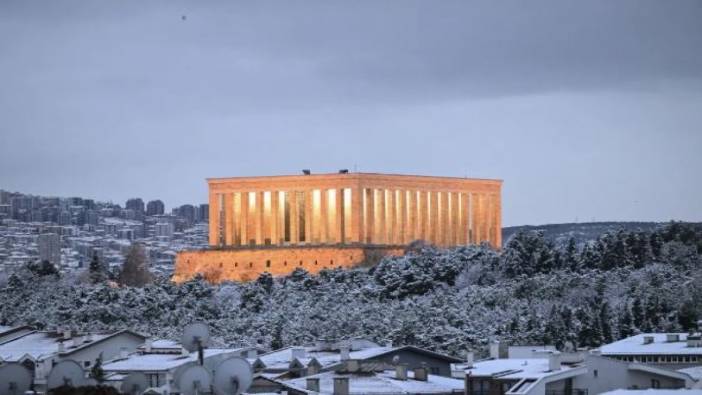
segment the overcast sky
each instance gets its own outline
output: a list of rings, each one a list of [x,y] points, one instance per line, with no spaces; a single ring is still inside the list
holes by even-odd
[[[44,195],[81,196],[123,203],[129,196],[164,200],[167,206],[207,201],[206,177],[295,174],[304,168],[325,173],[343,168],[365,171],[504,179],[504,225],[600,220],[702,220],[702,1],[410,1],[282,2],[190,1],[61,1],[1,0],[0,5],[0,188]]]

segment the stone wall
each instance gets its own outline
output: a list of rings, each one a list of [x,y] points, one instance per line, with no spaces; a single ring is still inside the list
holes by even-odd
[[[397,246],[298,246],[294,247],[272,247],[229,249],[214,249],[198,251],[184,251],[179,253],[176,259],[173,281],[178,282],[187,281],[200,272],[209,282],[217,283],[228,280],[233,281],[248,281],[255,280],[262,272],[268,272],[275,276],[287,275],[297,268],[302,268],[313,274],[318,274],[321,270],[342,267],[347,268],[366,264],[371,265],[376,264],[383,256],[392,255],[398,256],[404,253],[403,247]]]

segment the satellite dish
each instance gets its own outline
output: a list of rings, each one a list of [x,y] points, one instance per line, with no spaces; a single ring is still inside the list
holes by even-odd
[[[235,395],[240,394],[244,391],[248,390],[253,380],[253,374],[251,366],[246,359],[239,357],[232,357],[221,362],[217,367],[214,373],[214,390],[217,395]]]
[[[49,374],[47,381],[47,385],[48,389],[54,389],[62,386],[77,387],[84,385],[85,381],[85,373],[79,364],[71,360],[65,360],[54,366]]]
[[[196,395],[205,392],[209,392],[212,381],[211,375],[205,368],[199,365],[192,365],[177,373],[175,378],[175,382],[181,394],[186,395]]]
[[[200,365],[204,365],[204,350],[207,346],[209,341],[209,328],[203,323],[192,323],[184,328],[181,342],[182,346],[187,350],[191,352],[198,351],[198,361]]]
[[[148,381],[147,376],[140,372],[134,372],[127,375],[124,379],[120,388],[121,392],[128,395],[139,395],[148,388]]]
[[[201,348],[206,348],[209,341],[209,330],[206,324],[197,322],[189,325],[184,328],[184,329],[181,341],[182,346],[187,350],[191,352],[197,351]]]
[[[0,394],[15,395],[20,395],[29,390],[32,383],[32,375],[30,371],[20,364],[10,364],[0,367]]]

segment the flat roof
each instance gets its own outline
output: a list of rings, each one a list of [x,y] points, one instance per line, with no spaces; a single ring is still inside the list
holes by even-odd
[[[702,347],[687,347],[687,333],[674,333],[671,335],[677,335],[680,341],[668,342],[667,339],[668,334],[664,333],[646,333],[633,336],[600,347],[601,355],[605,356],[610,355],[702,355]],[[644,337],[653,337],[653,343],[644,344]]]
[[[270,175],[248,176],[220,177],[209,178],[205,179],[209,182],[244,180],[260,180],[283,179],[303,177],[327,178],[344,177],[380,177],[403,178],[420,178],[444,180],[481,181],[496,183],[503,183],[502,179],[475,178],[471,177],[439,176],[390,173],[374,173],[356,172],[340,173],[312,173],[308,175],[303,174]]]

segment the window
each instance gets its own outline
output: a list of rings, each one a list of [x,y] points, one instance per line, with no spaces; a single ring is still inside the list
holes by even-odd
[[[303,264],[302,260],[300,261],[299,262],[299,266],[302,266]]]
[[[333,266],[334,265],[334,261],[332,260],[330,260],[330,265]]]
[[[253,264],[251,261],[249,264],[250,269],[252,266],[253,268]]]
[[[440,373],[440,369],[437,367],[430,367],[430,374],[435,375],[439,375]]]
[[[90,367],[90,363],[91,365],[90,361],[84,361],[84,367]]]
[[[598,377],[598,370],[594,369],[596,370],[593,370],[593,375],[594,377]]]
[[[272,261],[268,260],[266,262],[266,267],[269,268],[270,268],[271,264],[271,262]]]
[[[651,379],[651,388],[660,388],[660,381],[656,379]]]
[[[284,261],[284,266],[287,266],[287,261]]]
[[[219,264],[219,268],[222,268],[223,267],[223,263],[221,261]]]

